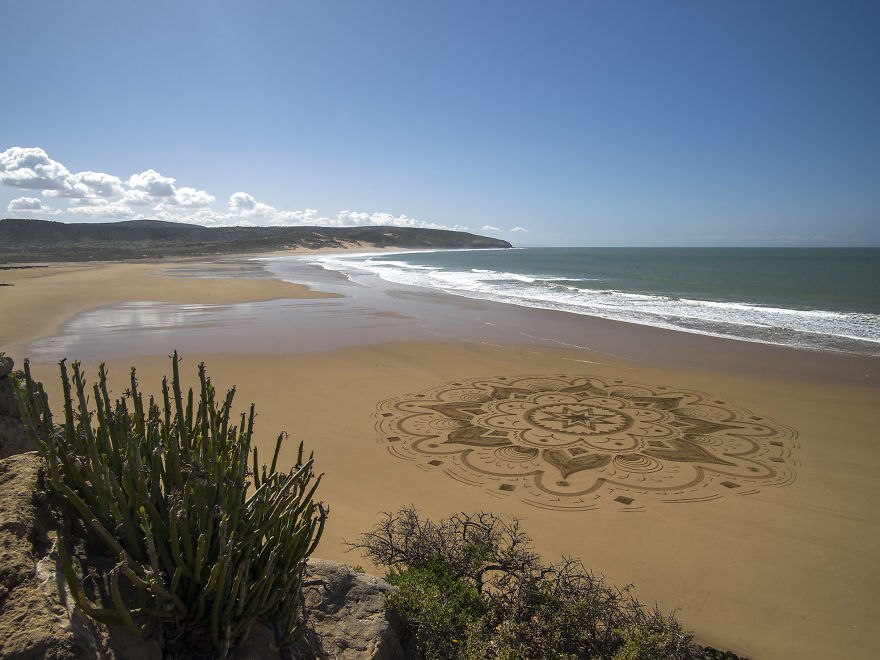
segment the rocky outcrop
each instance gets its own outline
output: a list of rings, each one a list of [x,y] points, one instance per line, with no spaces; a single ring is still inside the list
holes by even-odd
[[[214,656],[210,651],[194,656],[191,649],[176,650],[170,641],[163,648],[156,640],[140,640],[125,629],[97,624],[75,607],[61,570],[56,549],[60,523],[45,500],[41,459],[34,451],[0,459],[0,657],[18,660],[99,658],[103,660],[164,660]],[[345,564],[315,559],[308,561],[304,586],[306,635],[297,647],[280,651],[275,647],[275,631],[267,625],[254,625],[247,639],[229,654],[232,660],[282,660],[286,658],[315,658],[396,660],[403,657],[398,624],[384,611],[384,595],[395,588],[378,578],[356,572]],[[81,557],[87,570],[109,560],[99,557]]]
[[[77,629],[81,624],[66,607],[66,599],[59,590],[49,521],[43,519],[40,505],[36,500],[40,491],[41,461],[35,453],[26,453],[0,460],[0,657],[24,660],[33,658],[72,659],[82,657],[95,657],[90,644]]]
[[[13,370],[14,363],[11,357],[0,354],[0,458],[5,458],[12,455],[36,449],[21,421],[21,417],[15,397],[13,386],[10,376]]]
[[[311,559],[307,562],[303,589],[307,628],[304,640],[293,652],[301,657],[333,658],[340,660],[398,660],[406,657],[401,641],[402,624],[384,608],[384,595],[397,589],[377,577],[357,572],[346,564],[318,559]]]

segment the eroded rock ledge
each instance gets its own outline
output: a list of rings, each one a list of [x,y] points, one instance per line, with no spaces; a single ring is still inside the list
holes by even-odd
[[[0,458],[5,458],[12,455],[36,449],[23,426],[14,393],[12,382],[10,377],[13,371],[14,363],[12,357],[0,354]]]

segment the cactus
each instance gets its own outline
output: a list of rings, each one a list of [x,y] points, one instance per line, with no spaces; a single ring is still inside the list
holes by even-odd
[[[306,459],[300,442],[296,465],[288,473],[275,470],[284,433],[278,437],[270,467],[259,465],[256,447],[251,448],[255,412],[253,404],[237,425],[230,422],[234,387],[219,404],[203,363],[199,365],[200,395],[196,401],[191,390],[183,396],[175,351],[171,384],[163,378],[161,399],[145,402],[132,367],[129,387],[122,397],[111,403],[104,364],[100,365],[98,382],[92,386],[94,410],[90,409],[87,388],[79,363],[74,361],[72,382],[64,359],[60,364],[64,403],[64,423],[55,427],[43,386],[32,379],[27,359],[24,364],[24,377],[17,382],[17,395],[24,422],[46,458],[49,488],[70,505],[119,562],[106,578],[112,602],[99,605],[89,602],[72,562],[67,539],[59,543],[59,559],[74,600],[84,613],[99,621],[143,633],[158,621],[175,621],[208,630],[214,647],[220,657],[244,637],[258,618],[274,621],[283,645],[294,642],[302,632],[296,612],[305,561],[319,542],[327,515],[323,505],[312,500],[322,476],[314,477],[312,454]],[[121,590],[120,581],[126,580],[131,587]]]

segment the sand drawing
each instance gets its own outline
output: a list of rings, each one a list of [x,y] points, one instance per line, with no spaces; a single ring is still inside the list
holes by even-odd
[[[566,510],[584,510],[606,505],[637,512],[653,502],[683,503],[705,501],[731,494],[755,494],[760,488],[786,486],[795,480],[796,431],[730,402],[693,390],[563,374],[550,376],[499,377],[463,380],[381,402],[375,415],[379,438],[391,454],[428,470],[441,470],[457,481],[483,488],[496,497],[517,497],[536,507]]]

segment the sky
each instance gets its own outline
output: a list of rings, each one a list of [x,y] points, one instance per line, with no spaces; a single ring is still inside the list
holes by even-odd
[[[671,0],[488,1],[350,0],[85,2],[0,0],[0,216],[74,222],[100,222],[149,218],[210,225],[385,224],[462,229],[509,240],[516,245],[629,246],[880,246],[880,3],[875,1]]]

